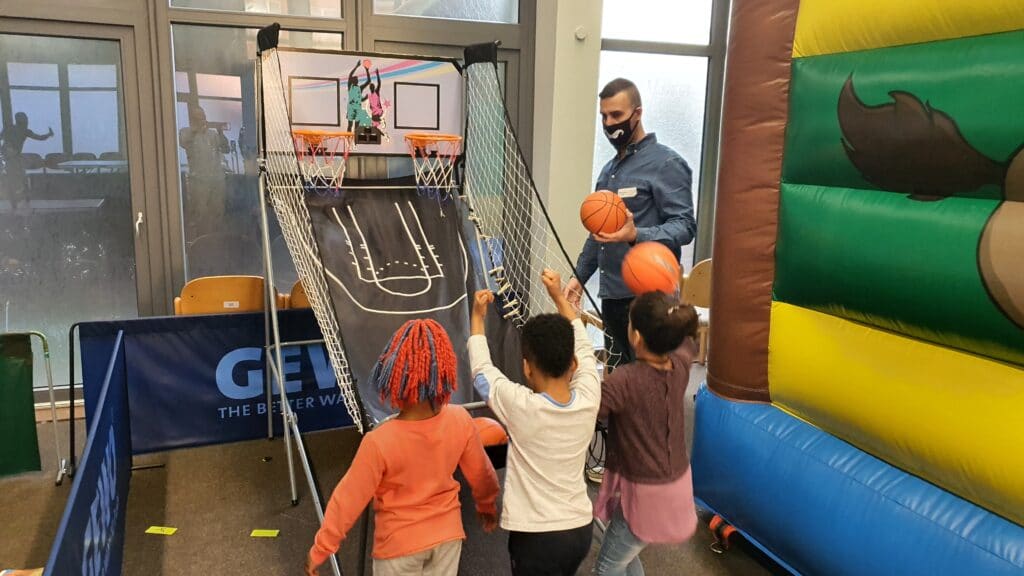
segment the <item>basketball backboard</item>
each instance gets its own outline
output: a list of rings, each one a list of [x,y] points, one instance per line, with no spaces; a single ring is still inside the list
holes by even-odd
[[[282,78],[291,122],[294,128],[315,129],[354,132],[354,145],[351,155],[409,155],[404,136],[411,133],[440,133],[461,135],[463,118],[463,77],[453,60],[351,52],[338,52],[279,48]]]

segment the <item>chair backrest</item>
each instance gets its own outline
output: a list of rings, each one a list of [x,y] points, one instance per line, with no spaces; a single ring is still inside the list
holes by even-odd
[[[104,152],[99,155],[99,160],[122,160],[123,158],[120,152]]]
[[[694,266],[684,282],[681,295],[683,302],[699,307],[706,308],[710,308],[711,304],[711,289],[712,263],[711,259],[707,259],[698,263]]]
[[[96,160],[97,158],[95,154],[90,152],[80,152],[72,154],[72,160]]]
[[[288,301],[288,306],[290,309],[305,308],[311,308],[305,289],[300,278],[293,286]]]
[[[68,159],[66,155],[62,153],[49,153],[45,155],[45,164],[46,168],[54,170],[58,170],[60,169],[58,165]]]
[[[42,168],[44,165],[43,157],[36,153],[22,153],[22,160],[25,170],[36,170]]]
[[[175,298],[175,315],[214,314],[264,311],[264,279],[259,276],[210,276],[193,279],[183,287],[180,297]]]

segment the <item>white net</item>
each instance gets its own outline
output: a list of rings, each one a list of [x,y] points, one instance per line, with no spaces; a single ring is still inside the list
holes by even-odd
[[[421,195],[438,200],[447,200],[454,189],[454,173],[456,160],[461,150],[462,138],[456,135],[438,134],[407,134],[405,138],[413,162],[418,191]]]
[[[476,226],[482,250],[491,260],[486,266],[491,289],[497,291],[504,316],[520,327],[532,315],[555,311],[539,278],[542,268],[556,270],[566,282],[574,275],[574,264],[556,234],[537,191],[505,109],[496,66],[488,61],[467,66],[467,115],[464,192],[472,220]],[[583,298],[595,304],[588,293]]]
[[[349,132],[333,132],[304,129],[292,129],[292,136],[295,149],[306,187],[320,195],[338,195],[345,175],[348,157],[353,144],[353,134]]]
[[[275,212],[289,251],[323,335],[331,364],[347,410],[359,431],[363,432],[362,411],[342,342],[340,329],[330,295],[324,268],[305,199],[308,190],[316,190],[318,183],[305,175],[300,168],[290,123],[277,49],[263,51],[260,57],[260,69],[263,105],[267,194]]]

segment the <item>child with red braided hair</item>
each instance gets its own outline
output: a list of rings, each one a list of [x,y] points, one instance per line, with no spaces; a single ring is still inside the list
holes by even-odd
[[[336,549],[372,497],[375,514],[373,569],[375,576],[455,576],[458,572],[462,541],[466,538],[462,524],[458,482],[452,477],[458,466],[470,485],[485,532],[493,531],[497,524],[496,499],[499,489],[496,473],[486,454],[471,417],[464,408],[447,404],[457,387],[456,358],[447,333],[436,321],[419,319],[406,322],[397,330],[381,355],[371,375],[381,399],[399,410],[398,414],[365,435],[350,468],[335,489],[326,510],[324,520],[307,559],[305,574],[312,576]]]

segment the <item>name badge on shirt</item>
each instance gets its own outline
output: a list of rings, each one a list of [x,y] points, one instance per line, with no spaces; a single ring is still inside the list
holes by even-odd
[[[618,189],[618,195],[622,198],[631,198],[637,196],[637,187],[629,187],[627,188],[622,188]]]

